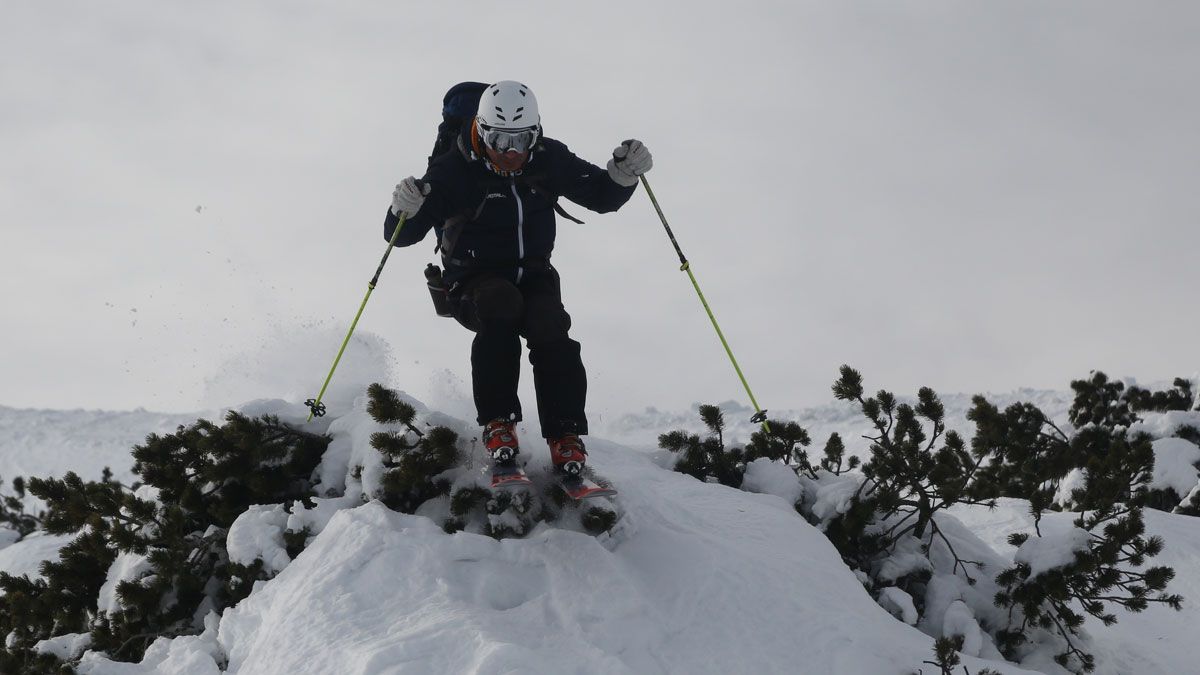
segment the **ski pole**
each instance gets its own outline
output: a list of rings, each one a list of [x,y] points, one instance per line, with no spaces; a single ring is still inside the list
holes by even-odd
[[[764,432],[770,433],[767,417],[767,411],[760,408],[740,367],[706,299],[699,286],[691,267],[675,237],[644,174],[640,179],[664,227],[669,238],[677,253],[681,264],[680,269],[687,273],[696,292],[732,364],[756,411],[750,421],[761,424]]]
[[[407,214],[402,211],[397,225],[376,271],[369,283],[367,292],[353,320],[349,330],[334,360],[328,375],[316,398],[306,400],[304,404],[310,408],[310,415],[305,422],[310,422],[315,417],[320,417],[326,415],[326,407],[321,401],[346,348],[369,299],[375,288],[395,242],[406,220]]]

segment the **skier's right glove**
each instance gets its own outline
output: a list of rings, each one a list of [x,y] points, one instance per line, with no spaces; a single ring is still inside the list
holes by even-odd
[[[403,213],[410,217],[419,210],[425,198],[429,193],[431,188],[428,184],[420,181],[411,176],[396,185],[393,195],[393,200],[391,209],[392,213],[398,217]]]

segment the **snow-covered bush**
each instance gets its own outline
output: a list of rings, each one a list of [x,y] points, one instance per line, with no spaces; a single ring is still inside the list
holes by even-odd
[[[1108,437],[1115,437],[1137,446],[1137,465],[1123,470],[1131,484],[1124,501],[1165,511],[1183,511],[1188,495],[1200,484],[1200,400],[1193,394],[1191,381],[1177,377],[1170,390],[1154,391],[1109,380],[1103,372],[1095,371],[1089,379],[1071,382],[1076,396],[1070,412],[1070,421],[1078,430],[1077,438],[1095,434],[1096,442],[1086,447],[1088,466],[1081,467],[1089,472],[1112,471],[1111,462],[1096,461],[1108,456]],[[1079,508],[1089,508],[1088,504],[1079,504]]]
[[[1178,379],[1170,392],[1152,392],[1108,382],[1102,373],[1072,384],[1077,396],[1070,414],[1074,428],[1060,429],[1035,405],[1019,402],[1002,411],[978,396],[967,418],[977,427],[969,447],[958,434],[945,428],[943,404],[931,389],[921,388],[913,403],[902,403],[887,390],[866,397],[859,372],[845,365],[833,389],[837,399],[857,403],[869,424],[870,455],[860,466],[854,456],[844,470],[844,445],[835,433],[825,446],[825,458],[815,465],[807,457],[808,433],[785,440],[762,435],[745,448],[725,448],[722,416],[714,406],[700,407],[711,434],[706,440],[680,431],[660,436],[660,446],[679,454],[675,469],[704,480],[792,498],[773,472],[758,464],[765,458],[787,464],[797,475],[797,510],[824,532],[876,601],[893,615],[940,640],[938,667],[949,665],[952,652],[1045,664],[1053,654],[1061,665],[1079,671],[1091,669],[1090,641],[1081,629],[1085,613],[1110,623],[1114,604],[1136,612],[1153,602],[1177,607],[1182,598],[1164,591],[1173,573],[1168,567],[1143,567],[1163,546],[1161,539],[1145,536],[1140,509],[1157,498],[1173,504],[1200,506],[1200,487],[1180,492],[1197,481],[1200,452],[1188,439],[1200,425],[1188,382]],[[1037,531],[1037,536],[1019,535],[1011,541],[1019,548],[1015,562],[1003,558],[945,512],[954,505],[989,504],[1001,496],[1029,500],[1037,523],[1045,512],[1068,505],[1083,512],[1069,534]],[[1138,414],[1167,416],[1159,420],[1143,420]]]
[[[993,579],[1006,562],[945,511],[960,504],[991,504],[990,497],[973,494],[969,488],[980,464],[957,433],[946,430],[944,408],[935,391],[922,387],[913,403],[902,403],[886,389],[866,397],[860,373],[844,365],[833,389],[838,400],[856,403],[870,428],[863,436],[871,441],[868,457],[856,471],[842,472],[840,438],[830,438],[821,468],[814,470],[809,482],[812,494],[801,509],[805,516],[826,534],[871,595],[890,613],[941,641],[938,662],[928,662],[946,668],[957,660],[956,651],[984,658],[1001,658],[992,634],[1004,624],[1004,616],[991,601],[997,589]]]
[[[807,431],[794,422],[770,422],[764,430],[752,433],[750,442],[743,448],[727,448],[724,441],[725,419],[720,407],[702,404],[699,408],[700,417],[711,434],[703,440],[697,435],[678,430],[659,435],[659,447],[677,454],[674,469],[703,481],[720,483],[732,487],[741,487],[747,466],[759,458],[766,458],[773,461],[784,461],[811,473],[811,469],[805,448],[811,443]]]
[[[703,439],[697,435],[678,430],[659,435],[659,447],[676,454],[675,470],[703,481],[716,482],[733,487],[741,487],[745,468],[744,455],[742,449],[725,447],[723,436],[725,425],[723,414],[717,406],[701,405],[698,412],[711,435]]]
[[[1165,593],[1166,584],[1175,576],[1172,568],[1161,566],[1140,569],[1147,559],[1161,552],[1164,542],[1158,537],[1146,537],[1141,508],[1135,507],[1115,507],[1082,515],[1069,530],[1032,536],[1028,533],[1013,533],[1009,542],[1018,548],[1013,565],[996,577],[1001,589],[996,596],[996,604],[1011,609],[1009,626],[998,633],[1000,647],[1010,656],[1020,655],[1034,630],[1051,631],[1061,639],[1060,651],[1054,658],[1059,664],[1076,672],[1095,669],[1095,659],[1080,642],[1085,613],[1094,616],[1108,626],[1118,621],[1110,609],[1116,604],[1136,613],[1143,610],[1151,603],[1162,603],[1179,610],[1182,596]]]
[[[1109,380],[1103,372],[1093,372],[1088,379],[1071,382],[1076,395],[1068,417],[1073,428],[1062,429],[1031,403],[1017,403],[1001,411],[978,395],[968,416],[977,426],[971,449],[978,456],[986,456],[973,488],[986,494],[1030,499],[1035,514],[1047,509],[1091,510],[1115,500],[1169,511],[1186,512],[1189,494],[1200,482],[1200,411],[1195,411],[1190,382],[1177,377],[1173,390],[1154,392]],[[1179,444],[1159,442],[1167,438],[1179,440]]]
[[[1165,566],[1142,568],[1164,548],[1161,538],[1146,537],[1141,508],[1156,505],[1179,506],[1181,490],[1196,482],[1195,456],[1155,437],[1140,425],[1139,413],[1151,408],[1185,410],[1192,406],[1189,384],[1177,379],[1174,391],[1152,392],[1109,381],[1105,374],[1095,371],[1089,379],[1072,382],[1076,397],[1068,416],[1074,429],[1062,430],[1031,404],[1015,404],[1002,412],[979,396],[968,416],[977,426],[971,449],[983,465],[969,490],[981,497],[1007,496],[1029,499],[1037,533],[1015,533],[1009,542],[1019,547],[1013,564],[997,577],[996,604],[1009,609],[1007,624],[996,636],[1006,655],[1015,658],[1030,650],[1029,641],[1044,641],[1046,631],[1052,635],[1058,664],[1077,672],[1094,670],[1094,657],[1085,650],[1087,639],[1082,630],[1085,613],[1109,624],[1116,622],[1113,605],[1137,612],[1156,602],[1178,609],[1183,598],[1165,591],[1175,571]],[[1073,529],[1056,533],[1043,532],[1039,525],[1046,510],[1064,508],[1080,512]],[[1183,466],[1171,466],[1169,473],[1156,470],[1157,460],[1184,458]],[[1184,446],[1192,446],[1187,440],[1175,439]]]
[[[958,433],[945,430],[943,405],[931,388],[919,389],[916,406],[898,402],[893,394],[885,390],[865,399],[861,375],[850,366],[842,366],[839,379],[832,388],[837,399],[858,403],[872,428],[870,458],[860,467],[864,478],[856,491],[852,507],[826,524],[826,532],[845,558],[852,561],[852,565],[881,581],[881,573],[894,567],[895,554],[905,543],[916,544],[914,558],[925,559],[936,539],[946,546],[954,560],[951,573],[962,572],[968,580],[973,579],[968,568],[972,561],[961,559],[933,516],[957,503],[987,503],[970,495],[967,490],[977,466]],[[909,572],[890,576],[886,580],[907,590],[926,581],[929,569],[922,563],[905,565]]]
[[[60,479],[30,479],[28,491],[48,505],[43,520],[47,533],[77,535],[56,560],[44,562],[40,579],[0,573],[0,635],[7,637],[0,649],[0,673],[46,674],[71,672],[70,663],[85,648],[93,660],[139,661],[156,638],[201,633],[210,616],[236,604],[291,563],[337,512],[375,498],[394,510],[428,516],[448,531],[467,529],[497,537],[523,535],[538,523],[569,517],[577,528],[597,534],[613,527],[615,512],[597,506],[582,511],[562,502],[561,494],[515,495],[486,490],[487,476],[460,447],[459,435],[446,426],[430,424],[434,414],[417,427],[415,408],[390,389],[372,384],[365,408],[333,421],[326,436],[301,431],[271,416],[254,419],[232,411],[221,426],[204,420],[165,436],[153,435],[134,449],[134,473],[143,481],[129,487],[113,481],[107,471],[100,482],[86,482],[72,472]]]
[[[726,448],[723,441],[724,420],[715,406],[700,406],[702,418],[711,433],[706,440],[679,430],[660,436],[660,446],[678,454],[675,470],[709,481],[777,495],[793,503],[798,512],[824,532],[871,596],[896,618],[939,638],[946,638],[974,657],[1001,658],[989,632],[1003,626],[1003,615],[991,602],[997,588],[992,580],[1006,562],[943,511],[954,504],[978,502],[965,491],[976,465],[959,436],[945,431],[942,404],[930,389],[921,390],[916,405],[902,404],[886,390],[864,398],[861,376],[847,365],[833,389],[838,398],[858,404],[870,426],[871,456],[863,463],[857,455],[847,459],[845,445],[836,432],[826,442],[822,459],[814,463],[807,453],[809,434],[794,422],[769,421],[769,430],[754,433],[745,448]]]
[[[145,483],[132,489],[106,478],[88,483],[72,472],[60,479],[30,479],[29,492],[46,503],[45,530],[52,534],[79,533],[60,553],[59,559],[44,562],[39,579],[0,573],[0,632],[7,637],[0,649],[0,672],[43,673],[68,672],[50,650],[36,650],[38,642],[70,634],[90,634],[90,647],[117,660],[137,661],[154,638],[200,632],[207,613],[221,610],[249,594],[253,582],[264,577],[261,561],[247,567],[228,560],[225,534],[236,519],[252,505],[263,502],[290,504],[311,498],[311,478],[329,438],[294,429],[267,415],[257,420],[231,411],[222,426],[203,420],[167,436],[152,435],[134,450],[134,471]]]
[[[449,472],[459,464],[460,456],[457,446],[458,436],[450,429],[440,426],[424,433],[414,426],[416,411],[411,405],[401,400],[395,392],[377,383],[369,386],[368,413],[377,423],[391,427],[402,424],[406,430],[402,433],[392,429],[376,432],[371,437],[371,446],[383,455],[384,472],[378,497],[392,509],[413,514],[419,506],[430,499],[449,494],[451,482]]]

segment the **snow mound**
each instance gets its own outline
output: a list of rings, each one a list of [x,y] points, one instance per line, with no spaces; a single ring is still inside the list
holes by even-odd
[[[893,620],[868,596],[825,539],[780,500],[706,484],[644,465],[641,482],[621,471],[628,516],[623,530],[603,539],[546,527],[523,539],[498,540],[467,533],[445,534],[430,519],[393,512],[376,502],[338,512],[308,548],[277,577],[222,618],[218,639],[229,660],[227,673],[264,675],[304,672],[335,672],[347,674],[456,672],[473,673],[629,673],[692,672],[757,673],[794,669],[816,673],[891,672],[919,664],[929,654],[929,638]],[[618,455],[612,446],[593,453],[600,462]]]
[[[204,634],[156,641],[141,664],[116,663],[89,651],[77,668],[84,675],[151,675],[314,673],[381,674],[443,672],[486,673],[750,673],[783,672],[839,674],[916,672],[932,655],[931,637],[895,619],[868,594],[823,535],[797,514],[792,504],[802,493],[793,473],[779,464],[759,460],[747,472],[746,492],[703,482],[659,467],[651,453],[591,438],[591,463],[620,489],[621,521],[601,538],[542,525],[526,538],[498,541],[471,533],[446,534],[428,517],[396,513],[375,502],[361,503],[369,485],[368,426],[353,402],[354,411],[325,422],[334,440],[318,473],[329,496],[290,513],[271,504],[250,509],[230,534],[230,556],[241,562],[263,559],[274,576],[238,606],[206,619]],[[1188,602],[1182,615],[1156,608],[1095,630],[1100,673],[1185,672],[1195,653],[1189,630],[1197,613]],[[1010,532],[1031,530],[1027,503],[1003,499],[998,509],[959,508],[942,526],[979,536],[979,550],[964,550],[968,558],[1002,564],[1014,556],[1044,571],[1064,563],[1077,546],[1068,513],[1047,515],[1047,537],[1015,549],[1004,541]],[[153,414],[0,410],[10,418],[9,437],[29,440],[35,433],[77,444],[92,434],[85,420],[140,440],[144,426],[160,427],[174,422]],[[937,601],[939,626],[920,626],[927,633],[964,636],[964,653],[994,659],[995,648],[979,628],[995,621],[958,587],[948,587]],[[1200,547],[1192,518],[1147,511],[1147,526],[1169,542],[1161,560],[1179,572],[1171,590],[1200,598],[1200,576],[1192,572]],[[0,550],[0,570],[36,574],[37,565],[71,538],[36,535]],[[807,497],[828,514],[844,510],[851,482],[834,478],[816,485]],[[282,546],[282,531],[310,531],[310,545],[293,560]],[[71,654],[86,646],[76,635],[45,643],[47,652]],[[1029,672],[1011,664],[963,658],[973,673],[987,666],[1006,674]],[[898,618],[912,621],[911,599],[887,590]],[[110,581],[140,576],[139,560],[130,558],[112,572]],[[242,406],[249,413],[281,412],[277,399]],[[1164,448],[1185,464],[1192,450],[1180,445]],[[350,465],[365,466],[357,481],[345,481]],[[418,405],[430,421],[440,416]]]
[[[465,532],[447,534],[429,518],[393,512],[376,501],[354,506],[344,499],[334,513],[311,513],[317,532],[305,550],[268,581],[201,635],[155,642],[142,664],[119,664],[89,652],[79,670],[87,675],[141,675],[145,673],[223,673],[238,675],[456,673],[818,673],[825,675],[914,672],[932,653],[932,638],[894,619],[871,598],[825,537],[796,513],[787,498],[732,489],[659,468],[646,453],[594,439],[589,445],[592,463],[621,490],[622,520],[601,538],[541,525],[525,538],[499,540]],[[265,506],[246,515],[245,529],[273,542],[283,515]],[[991,664],[1005,673],[1027,672],[1009,664]],[[249,556],[257,549],[247,543],[238,550]],[[273,545],[262,545],[262,554],[278,553]],[[967,658],[972,670],[985,663]],[[763,480],[774,489],[781,481]]]

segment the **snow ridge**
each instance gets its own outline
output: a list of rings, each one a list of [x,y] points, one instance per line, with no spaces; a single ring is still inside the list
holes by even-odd
[[[222,615],[209,614],[203,634],[155,642],[139,665],[116,662],[90,651],[77,666],[82,675],[260,675],[334,672],[360,675],[443,672],[482,673],[775,673],[914,673],[932,654],[931,634],[964,635],[964,661],[973,673],[987,666],[1005,674],[1032,672],[1001,661],[980,626],[993,618],[976,614],[956,586],[936,594],[938,626],[910,626],[916,615],[906,594],[874,600],[821,533],[798,515],[792,505],[803,490],[790,469],[761,459],[747,469],[745,491],[701,482],[669,470],[662,454],[593,438],[588,442],[593,463],[620,488],[621,519],[610,533],[595,537],[542,524],[525,538],[498,540],[464,531],[448,536],[430,518],[393,512],[345,482],[346,495],[318,499],[309,509],[262,504],[247,511],[229,531],[229,553],[240,563],[263,559],[274,578],[257,584],[251,596]],[[1187,605],[1183,616],[1153,608],[1096,632],[1100,673],[1175,672],[1200,656],[1186,630],[1200,613]],[[1009,532],[1029,530],[1028,504],[1007,499],[996,510],[955,508],[942,524],[956,540],[969,544],[968,556],[999,566],[1015,558],[1052,565],[1070,550],[1014,551],[1005,543]],[[0,410],[5,432],[20,441],[35,436],[20,421],[47,427],[36,433],[78,444],[93,429],[81,419],[140,440],[144,425],[177,427],[176,415]],[[1157,513],[1147,519],[1152,530],[1168,532],[1166,562],[1177,567],[1179,591],[1190,600],[1200,594],[1200,576],[1188,563],[1200,549],[1191,518]],[[360,423],[366,399],[358,400],[347,415],[323,422],[335,438],[319,471],[325,487],[370,451]],[[36,565],[69,539],[35,535],[0,550],[0,570],[36,574]],[[795,414],[812,432],[817,446],[826,430],[843,428],[848,443],[862,431],[854,406],[828,406]],[[670,430],[674,415],[651,413],[622,419],[632,434]],[[817,492],[816,508],[836,513],[847,498],[834,481]],[[1070,397],[1049,391],[1034,397],[1014,393],[1015,400],[1034,398],[1052,415],[1065,414]],[[296,417],[297,405],[257,400],[242,412]],[[282,545],[282,532],[308,529],[313,538],[293,560]],[[46,643],[45,650],[70,656],[87,647],[83,636],[65,636]],[[140,560],[129,558],[111,572],[113,582],[141,574]],[[948,397],[948,418],[964,418],[971,397]],[[127,444],[103,463],[127,472]],[[464,425],[420,406],[424,421]],[[1041,672],[1059,673],[1054,664],[1027,663]]]

